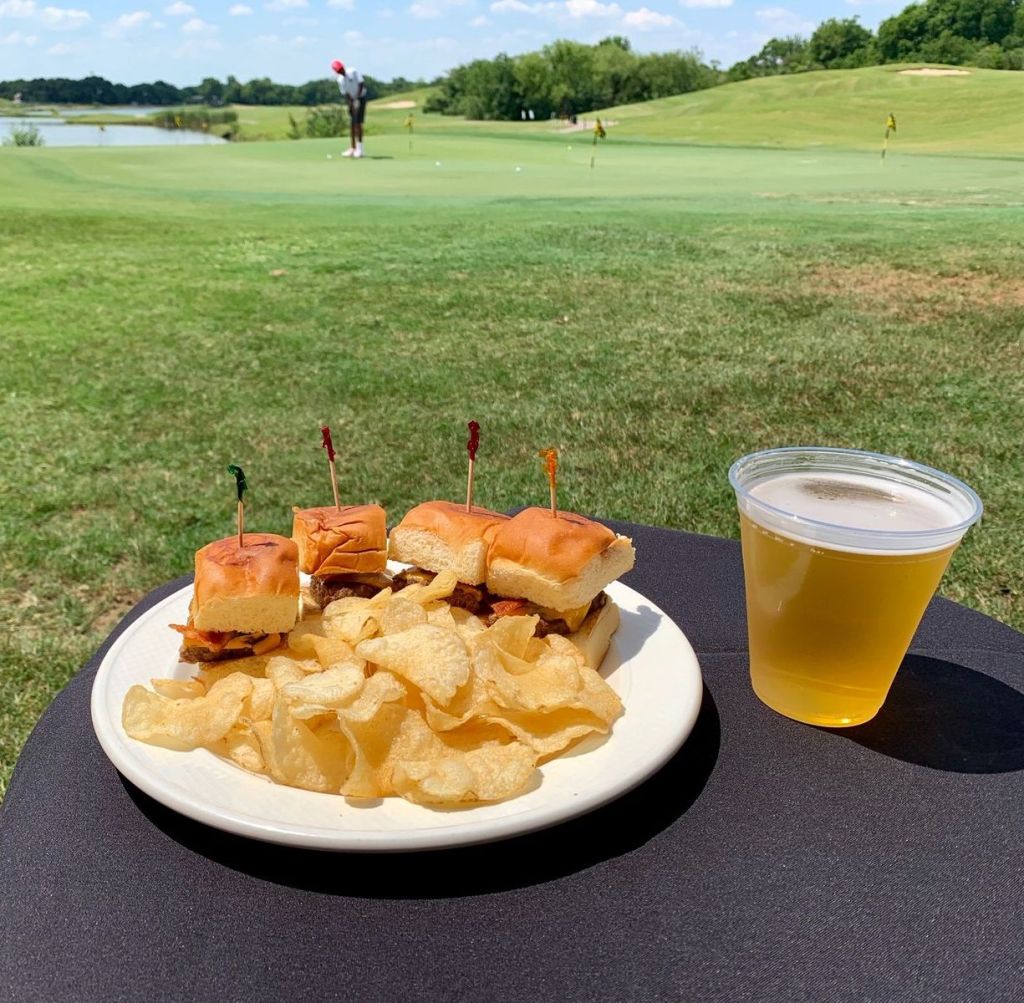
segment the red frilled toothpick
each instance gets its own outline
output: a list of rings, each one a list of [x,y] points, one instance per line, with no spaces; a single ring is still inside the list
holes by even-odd
[[[545,467],[549,482],[551,515],[557,519],[557,479],[558,451],[554,448],[549,448],[544,450],[539,451],[538,456],[545,460]]]
[[[468,426],[470,437],[467,443],[467,449],[469,456],[466,507],[466,512],[471,512],[473,499],[474,473],[475,461],[480,439],[479,435],[480,425],[475,421],[469,421]]]
[[[327,452],[334,502],[337,510],[341,511],[338,488],[335,461],[335,451],[333,445],[329,426],[321,423],[320,429],[322,436],[322,446]]]

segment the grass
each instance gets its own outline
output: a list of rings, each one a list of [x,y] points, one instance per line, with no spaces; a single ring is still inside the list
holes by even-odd
[[[726,85],[695,93],[606,110],[599,114],[618,122],[614,135],[700,144],[781,148],[813,147],[877,151],[881,147],[887,113],[894,112],[899,129],[889,148],[910,152],[993,154],[1021,156],[1024,152],[1024,118],[1018,113],[1024,98],[1024,73],[969,68],[966,76],[928,77],[906,73],[922,64],[906,64],[765,78]]]
[[[1024,628],[1021,441],[1024,437],[1024,178],[1013,160],[892,155],[884,168],[873,154],[712,149],[608,140],[591,172],[589,144],[562,137],[525,141],[466,131],[417,135],[411,157],[404,134],[379,135],[366,143],[375,160],[342,162],[337,141],[161,148],[0,150],[0,257],[4,263],[0,420],[6,431],[0,469],[0,794],[34,720],[130,605],[160,582],[188,571],[195,547],[231,531],[234,505],[227,462],[241,462],[250,477],[252,529],[288,532],[291,505],[321,503],[330,496],[315,424],[326,417],[334,428],[345,498],[385,503],[393,517],[423,498],[461,495],[466,420],[484,426],[477,498],[499,509],[546,497],[535,449],[553,443],[563,448],[563,504],[594,514],[735,537],[736,518],[724,472],[746,451],[782,443],[825,442],[905,454],[966,477],[987,501],[987,516],[957,554],[944,586],[949,596]]]

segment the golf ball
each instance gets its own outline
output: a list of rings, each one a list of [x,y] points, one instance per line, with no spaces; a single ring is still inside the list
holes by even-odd
[[[442,165],[440,161],[436,161],[435,163],[435,167],[441,167]]]
[[[332,155],[331,154],[327,154],[326,157],[327,160],[331,160],[332,159]]]
[[[516,172],[521,172],[522,168],[519,166],[518,166],[515,168]]]

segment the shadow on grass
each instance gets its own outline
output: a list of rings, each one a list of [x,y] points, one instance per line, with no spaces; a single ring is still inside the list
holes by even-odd
[[[135,804],[157,827],[186,848],[224,866],[267,881],[323,894],[388,899],[438,899],[488,894],[542,883],[570,875],[638,848],[679,820],[702,793],[717,760],[720,742],[720,720],[715,703],[705,687],[700,715],[686,744],[655,776],[609,805],[550,829],[495,843],[435,851],[393,854],[348,854],[291,848],[240,838],[183,817],[145,795],[122,777],[122,781]]]
[[[987,675],[958,664],[919,655],[906,656],[880,713],[868,723],[851,728],[825,729],[865,747],[898,760],[943,771],[972,774],[1013,772],[1024,768],[1024,694]]]

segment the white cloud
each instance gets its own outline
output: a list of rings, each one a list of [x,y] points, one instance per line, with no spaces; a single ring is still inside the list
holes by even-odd
[[[663,14],[644,7],[637,10],[627,12],[623,18],[623,25],[642,31],[647,31],[663,27],[669,27],[676,23],[676,19],[670,15]]]
[[[602,3],[597,0],[566,0],[565,6],[569,15],[574,18],[596,17],[600,18],[617,17],[622,14],[622,10],[617,3]]]
[[[486,16],[480,15],[472,19],[471,26],[478,28],[487,26],[491,23]]]
[[[813,31],[816,26],[815,22],[807,20],[794,12],[782,7],[772,7],[755,10],[755,16],[762,25],[774,35],[787,35],[807,33]]]
[[[25,18],[33,16],[36,12],[36,8],[34,0],[0,0],[0,17]]]
[[[0,36],[0,45],[21,45],[31,47],[38,43],[38,37],[34,35],[26,35],[19,31],[15,31],[5,36]]]
[[[85,43],[81,42],[75,42],[71,43],[61,42],[51,46],[46,50],[48,54],[60,56],[69,55],[80,52],[85,51],[87,47]]]
[[[343,36],[345,41],[352,44],[357,44],[362,42],[365,40],[365,36],[360,30],[346,30]]]
[[[428,3],[421,3],[417,2],[410,5],[408,9],[409,13],[414,17],[421,19],[439,18],[442,12],[436,7]]]
[[[177,0],[163,8],[163,14],[171,16],[184,16],[196,13],[196,8],[182,0]]]
[[[105,34],[109,37],[117,38],[137,31],[152,21],[152,13],[140,10],[121,15],[105,27]]]
[[[272,1],[264,4],[264,8],[269,11],[282,11],[292,9],[308,7],[308,0],[270,0]]]
[[[195,35],[210,34],[219,30],[217,26],[209,23],[200,18],[193,18],[182,24],[181,31],[186,34]]]
[[[243,3],[236,3],[229,8],[228,13],[231,16],[247,16],[253,14],[253,8]]]
[[[46,27],[56,30],[76,30],[81,28],[91,21],[91,15],[85,10],[47,6],[39,12],[40,19]]]
[[[347,11],[352,11],[354,8],[354,0],[327,0],[327,6],[333,8],[339,9]]]
[[[678,0],[681,7],[688,8],[727,8],[733,5],[734,0]]]

